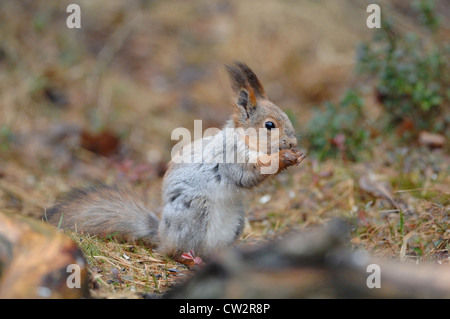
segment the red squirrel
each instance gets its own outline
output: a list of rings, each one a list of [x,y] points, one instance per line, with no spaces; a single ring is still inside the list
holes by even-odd
[[[244,63],[237,61],[231,66],[226,66],[236,98],[234,112],[223,128],[217,134],[195,141],[187,147],[183,147],[183,155],[173,158],[163,179],[162,192],[163,211],[160,219],[130,192],[115,186],[96,186],[72,190],[66,197],[47,211],[48,221],[54,225],[94,235],[106,235],[111,234],[129,241],[140,240],[146,245],[157,246],[158,251],[178,259],[181,254],[192,250],[199,256],[204,257],[234,243],[243,233],[245,217],[243,201],[246,193],[290,166],[297,165],[304,159],[303,153],[297,150],[297,142],[291,122],[286,114],[267,98],[265,91],[255,73]],[[224,154],[230,150],[236,152],[241,161],[224,161]],[[197,154],[201,161],[190,162],[186,161],[200,146],[201,151]],[[262,139],[267,144],[260,147]],[[247,134],[250,130],[254,134]]]

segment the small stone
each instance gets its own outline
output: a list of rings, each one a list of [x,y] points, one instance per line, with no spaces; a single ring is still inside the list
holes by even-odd
[[[271,199],[271,195],[267,194],[260,198],[259,202],[262,204],[267,204]]]

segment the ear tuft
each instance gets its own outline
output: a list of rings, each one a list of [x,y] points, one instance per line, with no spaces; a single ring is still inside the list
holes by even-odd
[[[244,75],[239,69],[233,66],[225,65],[227,66],[225,66],[228,72],[230,79],[232,88],[235,93],[237,93],[243,88],[247,89],[248,85],[248,84]]]
[[[248,83],[253,90],[255,94],[256,97],[261,98],[266,98],[265,90],[264,89],[261,83],[254,72],[244,63],[240,61],[235,61],[236,66],[240,69]]]
[[[249,102],[249,94],[246,89],[241,89],[239,92],[237,102],[238,105],[243,107],[247,109]]]
[[[249,104],[251,103],[250,99],[249,94],[246,89],[243,88],[239,91],[236,104],[244,109],[246,116],[247,120],[249,117]]]
[[[245,89],[248,94],[248,100],[251,104],[251,106],[255,106],[258,98],[266,98],[265,91],[255,73],[244,63],[239,61],[235,61],[233,66],[225,65],[226,68],[230,77],[232,88],[235,93],[239,95],[241,94],[241,90]],[[238,97],[239,102],[240,97]]]

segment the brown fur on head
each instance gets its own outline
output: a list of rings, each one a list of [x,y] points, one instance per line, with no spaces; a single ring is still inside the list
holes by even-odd
[[[244,63],[236,60],[233,66],[226,65],[226,68],[229,74],[232,88],[236,96],[236,104],[237,108],[233,116],[233,120],[235,128],[243,128],[244,130],[250,128],[261,129],[266,129],[266,122],[272,122],[279,131],[279,149],[295,149],[297,145],[297,140],[295,136],[293,127],[291,122],[284,112],[267,98],[264,88],[254,72]],[[259,143],[253,140],[252,144]]]

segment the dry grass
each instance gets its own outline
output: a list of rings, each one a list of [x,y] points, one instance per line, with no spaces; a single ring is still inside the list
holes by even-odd
[[[221,126],[232,111],[229,85],[222,65],[238,58],[252,66],[263,81],[270,98],[292,114],[299,132],[309,119],[312,107],[326,100],[338,100],[342,92],[355,80],[352,74],[356,43],[372,36],[365,26],[365,7],[354,1],[314,1],[294,2],[259,0],[255,1],[153,1],[80,1],[82,9],[82,30],[70,30],[65,27],[67,1],[22,1],[4,1],[0,5],[1,36],[0,51],[0,210],[40,217],[63,191],[98,180],[108,183],[128,183],[146,198],[148,206],[159,212],[161,177],[175,141],[170,140],[171,131],[177,127],[193,128],[193,119],[203,119],[204,128]],[[343,217],[352,225],[350,245],[355,249],[362,248],[382,258],[449,264],[449,204],[449,154],[413,148],[404,153],[387,144],[381,146],[367,163],[348,163],[337,160],[318,163],[310,159],[259,190],[248,199],[247,207],[249,222],[239,245],[256,244],[282,236],[287,232],[323,224],[332,218]],[[85,252],[96,287],[92,291],[95,296],[109,297],[136,296],[135,292],[160,294],[192,273],[187,268],[143,247],[69,233]],[[106,130],[120,138],[120,149],[111,156],[103,157],[85,149],[79,138],[80,130],[94,134]],[[394,208],[386,199],[361,188],[359,180],[371,171],[389,186],[391,195],[400,206]],[[368,113],[379,114],[379,106],[368,98]],[[407,17],[399,11],[396,18],[407,28],[412,28]]]
[[[159,295],[166,291],[178,281],[186,278],[193,273],[185,266],[171,260],[142,246],[128,243],[127,244],[119,243],[112,239],[104,240],[71,232],[66,233],[75,240],[83,250],[89,261],[89,271],[91,275],[91,292],[93,297],[107,297],[114,298],[133,297],[138,297],[144,294]]]

